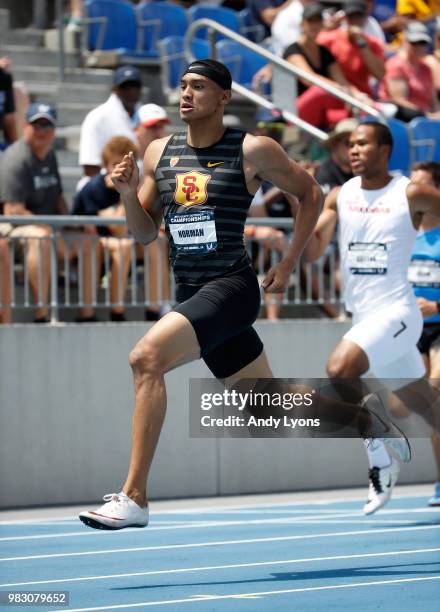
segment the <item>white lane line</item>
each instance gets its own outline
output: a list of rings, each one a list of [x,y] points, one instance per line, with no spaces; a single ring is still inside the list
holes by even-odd
[[[193,529],[236,526],[256,525],[265,524],[278,524],[282,525],[311,520],[312,517],[308,516],[303,517],[287,518],[262,519],[214,521],[205,521],[193,523],[185,523],[181,525],[175,525],[155,527],[150,525],[148,528],[148,532],[155,531],[189,529]],[[44,534],[21,536],[8,536],[0,537],[0,542],[6,542],[63,538],[74,537],[109,536],[108,532],[97,530],[91,531],[83,528],[81,531],[56,533],[52,534]],[[139,532],[137,528],[115,531],[119,535],[126,533]],[[346,512],[331,516],[338,518],[352,517],[354,513],[344,513]]]
[[[85,608],[69,609],[69,612],[90,612],[94,611],[124,609],[160,605],[170,605],[180,603],[197,603],[217,600],[238,599],[245,597],[257,597],[295,593],[350,588],[357,588],[371,586],[376,586],[438,580],[440,579],[440,575],[438,576],[398,579],[379,581],[355,583],[300,588],[271,591],[247,593],[240,593],[225,595],[202,595],[184,599],[151,601],[129,604],[114,605]],[[54,612],[65,612],[65,610],[58,610]]]
[[[150,525],[147,532],[158,531],[164,531],[207,528],[224,528],[238,526],[269,525],[293,525],[299,523],[320,522],[324,522],[322,515],[311,516],[302,516],[262,519],[234,520],[230,521],[226,520],[191,522],[181,524],[173,525],[168,524],[159,526]],[[76,537],[101,537],[110,535],[106,531],[94,530],[87,530],[83,528],[81,531],[67,532],[20,536],[8,536],[0,537],[0,542],[26,541]],[[418,514],[424,514],[439,513],[438,509],[434,511],[428,508],[417,508],[408,510],[392,509],[382,510],[381,515]],[[363,517],[360,509],[353,512],[342,511],[338,514],[325,515],[325,517],[336,519],[342,519],[359,518]],[[121,530],[114,532],[120,535],[129,533],[138,532],[138,528]]]
[[[63,553],[57,553],[0,558],[0,562],[31,560],[54,558],[69,557],[117,554],[161,550],[172,550],[219,546],[275,542],[324,538],[342,537],[356,535],[365,535],[370,536],[374,534],[388,533],[392,532],[394,534],[405,532],[440,529],[440,524],[436,525],[407,527],[397,528],[367,529],[356,531],[335,532],[314,534],[286,536],[233,540],[204,542],[183,544],[176,544],[117,549],[98,550]]]
[[[268,502],[248,504],[222,505],[207,506],[200,508],[200,506],[169,510],[151,510],[151,516],[159,515],[182,514],[225,513],[229,511],[262,508],[282,508],[300,506],[328,506],[333,504],[365,501],[365,495],[336,498],[328,500],[309,500],[278,502],[274,503]],[[425,494],[398,493],[393,492],[393,500],[404,499],[417,499],[426,500],[430,495],[429,491]],[[49,520],[44,518],[28,520],[24,519],[0,521],[0,525],[7,524],[31,524]],[[78,516],[69,516],[51,517],[51,521],[75,520]],[[326,490],[322,494],[326,495]]]
[[[171,569],[142,572],[116,574],[46,580],[11,583],[0,584],[0,588],[11,587],[19,587],[35,585],[68,583],[77,582],[103,580],[170,574],[175,574],[208,571],[267,566],[315,562],[382,557],[433,553],[434,552],[439,552],[440,548],[430,548],[428,549],[419,549],[357,554],[307,558],[281,560],[210,566]]]

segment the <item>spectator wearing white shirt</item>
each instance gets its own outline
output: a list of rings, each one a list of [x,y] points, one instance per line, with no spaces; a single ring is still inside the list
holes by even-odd
[[[141,74],[138,68],[130,66],[121,66],[114,72],[112,92],[108,100],[88,113],[83,122],[81,128],[79,158],[79,163],[83,168],[85,177],[92,177],[101,170],[102,152],[107,142],[114,136],[125,136],[135,142],[136,138],[133,119],[141,96],[142,86]]]
[[[295,0],[277,14],[271,26],[272,46],[274,50],[278,55],[282,55],[285,49],[290,45],[298,41],[301,34],[301,26],[304,7],[313,0]]]

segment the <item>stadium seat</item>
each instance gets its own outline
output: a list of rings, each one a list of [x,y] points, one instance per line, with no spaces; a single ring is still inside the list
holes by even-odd
[[[188,23],[187,13],[182,7],[167,1],[153,1],[151,2],[142,2],[136,9],[141,29],[141,49],[152,57],[158,58],[160,54],[159,52],[158,41],[170,36],[183,36],[186,31]]]
[[[135,11],[132,3],[121,0],[88,0],[84,5],[84,19],[87,29],[86,38],[88,51],[116,51],[124,61],[133,61],[145,59],[149,56],[138,48],[138,25]]]
[[[376,18],[379,21],[385,21],[390,17],[396,14],[396,0],[376,0],[373,5],[372,16]]]
[[[387,122],[392,134],[394,143],[392,154],[389,163],[389,169],[402,171],[405,175],[409,173],[410,165],[412,160],[411,153],[410,134],[406,123],[396,119],[389,119]]]
[[[218,6],[214,6],[206,4],[196,4],[188,9],[188,14],[190,22],[193,22],[199,19],[205,18],[213,20],[235,32],[240,33],[240,23],[238,13],[234,10]],[[196,38],[207,39],[207,28],[200,28],[195,34]],[[226,38],[222,35],[218,33],[216,35],[216,40],[220,40]]]
[[[419,117],[412,120],[409,124],[410,138],[414,153],[414,161],[433,161],[440,162],[440,120],[427,119],[423,117]]]
[[[177,89],[184,68],[188,62],[184,52],[184,36],[169,36],[157,42],[160,52],[162,83],[164,91],[168,96]],[[201,59],[210,57],[210,44],[207,40],[193,39],[191,46],[192,52],[196,59]]]
[[[222,40],[216,43],[217,56],[218,60],[224,63],[228,67],[231,72],[233,80],[245,87],[250,88],[253,76],[260,68],[267,64],[267,60],[252,51],[233,41],[229,40]]]
[[[250,40],[254,42],[259,43],[265,38],[265,32],[264,27],[260,24],[256,24],[252,23],[251,14],[249,8],[244,8],[238,12],[239,21],[240,25],[240,34],[244,36]]]

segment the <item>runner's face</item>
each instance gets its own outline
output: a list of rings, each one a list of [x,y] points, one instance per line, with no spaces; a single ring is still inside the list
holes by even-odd
[[[222,90],[219,86],[208,78],[201,75],[191,73],[187,73],[182,78],[180,84],[180,116],[182,120],[188,123],[194,120],[206,118],[213,115],[220,107],[223,108],[225,103],[230,97],[230,92]]]
[[[349,158],[353,173],[357,175],[372,174],[380,170],[383,165],[387,163],[385,147],[378,145],[376,133],[374,127],[367,125],[360,125],[354,130],[350,136],[349,153]]]

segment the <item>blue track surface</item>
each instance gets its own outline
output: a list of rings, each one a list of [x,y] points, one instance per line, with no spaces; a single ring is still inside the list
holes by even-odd
[[[70,591],[70,607],[32,607],[14,609],[56,610],[127,610],[159,607],[173,611],[254,610],[370,610],[439,612],[440,605],[440,508],[426,508],[426,497],[396,497],[386,508],[373,517],[364,518],[359,501],[316,502],[226,507],[215,507],[187,510],[152,512],[150,525],[147,529],[106,532],[91,530],[75,520],[4,522],[0,524],[0,591]],[[317,500],[326,499],[317,493]]]

